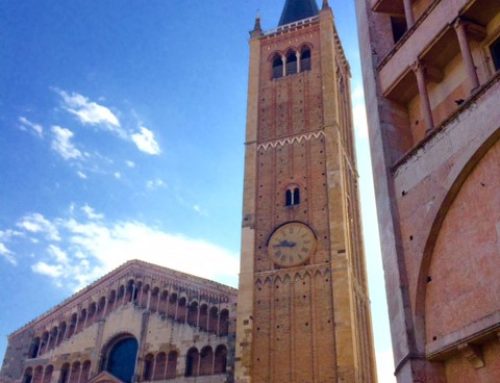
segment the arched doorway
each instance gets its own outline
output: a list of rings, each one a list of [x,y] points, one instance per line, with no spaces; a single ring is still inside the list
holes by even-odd
[[[126,383],[130,383],[132,382],[135,370],[136,358],[138,350],[138,342],[132,335],[122,335],[111,341],[105,349],[103,362],[102,365],[104,370]]]

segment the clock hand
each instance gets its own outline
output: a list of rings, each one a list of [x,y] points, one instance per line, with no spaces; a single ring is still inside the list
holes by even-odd
[[[292,248],[296,246],[296,244],[297,243],[286,240],[284,240],[279,243],[273,246],[275,248]]]

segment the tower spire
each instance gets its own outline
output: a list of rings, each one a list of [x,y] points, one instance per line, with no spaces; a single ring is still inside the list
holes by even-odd
[[[278,26],[280,26],[314,16],[318,14],[319,10],[317,5],[316,0],[286,0],[286,1]]]

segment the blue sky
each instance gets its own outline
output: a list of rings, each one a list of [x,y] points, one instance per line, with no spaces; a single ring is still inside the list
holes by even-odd
[[[4,50],[0,58],[0,254],[0,360],[3,356],[8,334],[59,302],[73,292],[129,259],[137,258],[236,285],[239,260],[244,137],[248,59],[248,32],[252,27],[256,13],[260,12],[264,29],[275,28],[285,0],[197,0],[99,1],[77,0],[2,0],[0,4],[0,33]],[[352,68],[353,105],[361,185],[363,214],[377,350],[381,380],[388,383],[392,364],[371,174],[353,1],[332,1],[338,29]]]

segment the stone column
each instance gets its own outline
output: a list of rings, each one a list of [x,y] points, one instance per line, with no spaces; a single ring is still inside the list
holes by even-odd
[[[286,61],[287,63],[286,57],[287,56],[283,55],[282,56],[283,69],[282,76],[285,77],[287,73],[286,72]]]
[[[152,286],[151,284],[148,290],[148,293],[146,309],[149,311],[150,309],[151,300],[152,290]]]
[[[407,28],[410,29],[414,24],[415,23],[414,18],[413,11],[412,7],[411,0],[403,0],[404,5],[405,19],[406,17]]]
[[[479,87],[479,82],[468,40],[464,21],[459,18],[454,22],[454,28],[457,35],[458,40],[462,57],[464,62],[465,68],[468,76],[468,80],[470,85],[471,91]]]
[[[301,55],[300,51],[298,51],[296,52],[297,66],[297,73],[300,73],[301,71],[301,65],[300,61]]]
[[[424,68],[421,62],[417,61],[412,68],[415,74],[417,82],[420,99],[420,107],[422,115],[426,125],[426,132],[430,131],[434,128],[434,124],[432,115],[432,111],[427,90],[425,77]]]
[[[134,306],[136,303],[136,298],[135,300],[136,292],[136,283],[134,282],[132,286],[132,294],[131,301]]]

